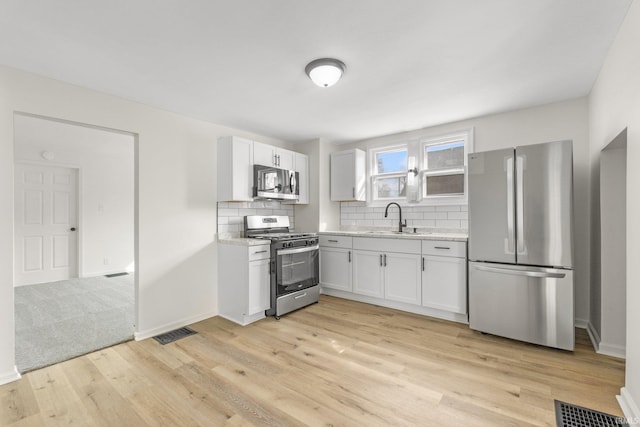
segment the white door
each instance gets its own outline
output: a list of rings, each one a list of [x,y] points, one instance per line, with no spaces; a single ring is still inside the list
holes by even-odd
[[[21,164],[15,164],[15,192],[14,241],[15,247],[14,286],[57,281],[77,276],[77,169]]]

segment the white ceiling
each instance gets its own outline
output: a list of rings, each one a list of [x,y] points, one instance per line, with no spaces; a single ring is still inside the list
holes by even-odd
[[[346,142],[582,96],[589,93],[609,47],[632,0],[166,0],[0,0],[0,63],[201,119],[293,142],[323,137],[336,142]],[[331,88],[317,88],[304,74],[304,66],[313,59],[329,56],[345,61],[348,70],[341,81]]]

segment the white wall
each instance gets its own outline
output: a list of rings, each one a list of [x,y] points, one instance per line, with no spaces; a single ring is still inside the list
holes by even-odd
[[[396,142],[402,140],[439,135],[474,127],[474,151],[483,151],[568,139],[573,140],[574,174],[574,258],[576,299],[575,304],[576,324],[586,328],[589,316],[589,255],[589,238],[590,234],[589,219],[589,190],[590,184],[589,165],[588,112],[587,97],[499,114],[492,115],[404,133],[366,140],[342,146],[341,149],[354,148],[365,149],[370,146]]]
[[[80,219],[78,229],[80,256],[79,277],[86,277],[126,271],[134,261],[134,154],[135,136],[18,114],[14,118],[15,160],[76,167],[80,169],[79,203]],[[42,159],[42,151],[47,151],[56,157],[49,161]]]
[[[625,386],[621,391],[620,402],[626,416],[640,417],[640,327],[640,311],[638,305],[640,301],[640,272],[637,267],[640,256],[640,194],[637,190],[640,179],[640,170],[637,166],[640,162],[640,50],[638,46],[640,42],[640,2],[635,1],[631,6],[615,40],[610,49],[589,98],[589,130],[591,153],[591,173],[594,182],[599,179],[599,154],[601,149],[618,135],[623,129],[627,128],[627,260],[626,307],[627,317]],[[597,202],[599,189],[594,187],[592,211],[600,210]],[[594,246],[594,253],[599,253],[599,248]]]
[[[340,203],[330,201],[330,153],[341,148],[321,138],[307,142],[295,145],[295,150],[309,156],[309,205],[295,205],[296,231],[312,232],[338,230],[340,219]]]
[[[13,180],[14,112],[22,112],[125,131],[138,135],[136,177],[138,181],[137,210],[137,298],[138,304],[136,338],[154,335],[217,314],[217,248],[214,237],[216,232],[216,141],[220,136],[235,135],[275,145],[287,145],[282,142],[178,115],[112,96],[0,66],[0,383],[17,378],[14,357],[13,258]]]
[[[625,358],[626,322],[626,174],[626,147],[626,131],[621,134],[601,152],[600,171],[601,264],[600,297],[600,309],[593,304],[591,318],[594,319],[594,312],[601,316],[596,326],[599,334],[598,352],[619,357]],[[593,253],[594,258],[598,255]]]

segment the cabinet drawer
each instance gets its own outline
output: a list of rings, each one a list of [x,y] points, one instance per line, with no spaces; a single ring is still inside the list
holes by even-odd
[[[399,239],[387,238],[377,238],[357,237],[353,239],[353,248],[358,249],[385,252],[407,253],[420,254],[420,240]]]
[[[321,247],[325,247],[348,248],[352,248],[352,241],[353,241],[352,237],[347,236],[329,235],[319,235],[319,243]]]
[[[250,246],[249,249],[249,258],[248,256],[249,261],[253,261],[258,260],[270,258],[270,245],[261,245],[259,246]]]
[[[446,256],[462,258],[466,258],[466,242],[452,241],[422,240],[422,254],[427,255]]]

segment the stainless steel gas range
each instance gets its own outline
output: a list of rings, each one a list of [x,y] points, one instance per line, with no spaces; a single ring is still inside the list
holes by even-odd
[[[289,231],[289,216],[245,216],[244,221],[245,237],[270,240],[270,270],[271,304],[270,309],[265,311],[266,316],[273,316],[277,319],[282,315],[317,302],[319,298],[319,249],[318,238],[315,233],[298,233]]]

